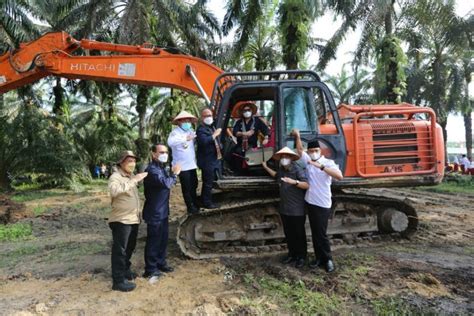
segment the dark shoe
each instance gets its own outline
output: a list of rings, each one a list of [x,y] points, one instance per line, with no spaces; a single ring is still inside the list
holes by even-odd
[[[332,260],[328,260],[325,266],[326,271],[329,273],[333,272],[334,270],[335,272],[335,266]]]
[[[135,283],[125,280],[121,282],[114,282],[112,289],[118,291],[127,292],[132,291],[136,288],[136,284]]]
[[[174,268],[168,265],[166,265],[162,267],[159,267],[159,270],[162,272],[168,273],[169,272],[173,272],[174,270]]]
[[[304,267],[305,263],[306,260],[303,258],[298,258],[297,260],[296,258],[295,264],[295,268],[300,269]]]
[[[317,260],[314,260],[309,263],[309,267],[312,269],[315,269],[323,267],[323,264],[320,259],[315,259]]]
[[[289,256],[287,256],[283,258],[280,262],[284,264],[289,264],[296,261],[296,258]]]
[[[133,279],[137,278],[138,275],[136,273],[129,270],[129,272],[128,270],[125,274],[125,278],[130,281],[135,280]]]
[[[204,204],[203,208],[204,207],[206,209],[216,209],[220,207],[218,204],[212,203],[210,204]]]
[[[162,273],[159,271],[156,271],[152,272],[145,272],[142,276],[145,278],[158,277],[162,276]]]
[[[188,214],[195,214],[199,213],[200,209],[199,211],[199,208],[191,208],[187,210]]]

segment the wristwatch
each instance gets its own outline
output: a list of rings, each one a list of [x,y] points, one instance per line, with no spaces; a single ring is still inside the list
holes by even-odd
[[[298,186],[299,182],[300,181],[296,180],[295,186]]]
[[[325,167],[322,163],[320,169],[322,172],[325,168]]]

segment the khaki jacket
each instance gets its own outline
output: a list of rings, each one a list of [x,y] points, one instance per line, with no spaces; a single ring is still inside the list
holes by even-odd
[[[108,220],[108,222],[120,222],[124,224],[140,224],[141,212],[140,201],[137,186],[137,182],[131,179],[132,178],[119,168],[118,170],[111,175],[108,182],[108,187],[111,198],[111,202],[112,210]]]

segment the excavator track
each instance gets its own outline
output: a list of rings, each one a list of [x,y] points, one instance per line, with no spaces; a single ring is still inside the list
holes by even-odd
[[[234,198],[218,209],[205,211],[183,217],[179,222],[177,241],[184,254],[195,259],[201,259],[221,257],[251,257],[286,251],[286,247],[282,225],[278,212],[279,199],[267,194],[259,199],[251,198]],[[392,196],[388,197],[371,194],[367,191],[360,190],[355,192],[338,192],[333,195],[333,214],[329,222],[328,231],[333,245],[350,244],[362,244],[388,240],[398,240],[414,233],[418,225],[418,219],[415,209],[410,201],[402,197]],[[311,231],[307,220],[306,227],[308,242],[311,244]],[[221,201],[226,201],[225,195],[220,197]],[[313,249],[310,244],[308,248]]]

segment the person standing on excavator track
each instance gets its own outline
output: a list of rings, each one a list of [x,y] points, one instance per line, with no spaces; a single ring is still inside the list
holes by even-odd
[[[172,123],[178,126],[172,130],[168,138],[168,144],[172,151],[173,160],[172,161],[173,167],[178,163],[181,167],[181,171],[179,175],[183,198],[187,207],[188,214],[198,213],[199,211],[197,196],[196,192],[198,184],[196,159],[194,139],[195,139],[196,135],[193,130],[192,124],[197,122],[197,118],[186,111],[181,111],[174,119]]]
[[[213,182],[216,176],[216,174],[220,172],[222,155],[221,148],[218,138],[222,130],[221,128],[216,129],[214,124],[212,111],[208,108],[206,108],[201,111],[201,123],[197,129],[196,133],[197,137],[197,162],[198,166],[201,170],[202,178],[201,201],[204,208],[211,209],[219,208],[219,206],[213,202],[211,193]]]
[[[294,263],[296,268],[301,268],[305,265],[307,254],[307,248],[305,226],[306,217],[305,212],[305,203],[304,199],[305,191],[309,187],[307,181],[304,169],[296,162],[300,157],[289,148],[285,147],[274,154],[272,158],[280,163],[277,171],[271,170],[265,161],[261,164],[264,168],[272,177],[276,178],[279,185],[280,200],[279,211],[282,222],[288,250],[288,255],[282,259],[282,263],[287,264]]]
[[[306,171],[308,179],[309,187],[306,193],[305,198],[312,235],[312,239],[315,256],[315,260],[309,263],[311,268],[324,267],[327,272],[333,272],[335,268],[331,253],[330,245],[327,233],[328,222],[331,215],[332,200],[331,187],[332,179],[342,180],[343,176],[337,165],[333,160],[325,158],[321,153],[321,148],[318,140],[309,141],[307,148],[307,152],[304,151],[299,131],[298,129],[294,129],[290,132],[295,138],[295,142],[296,148],[301,159],[306,165]]]

